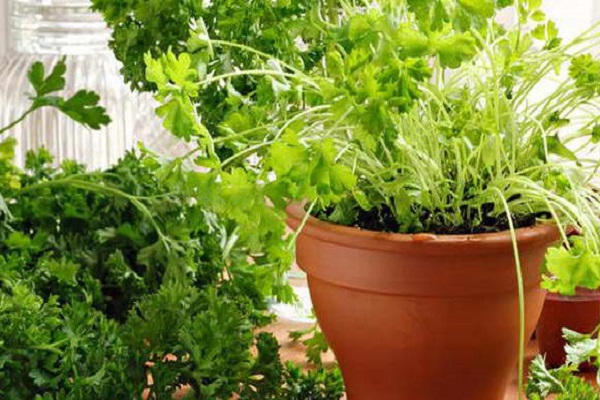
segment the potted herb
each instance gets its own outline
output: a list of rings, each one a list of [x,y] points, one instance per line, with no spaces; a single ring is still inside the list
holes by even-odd
[[[282,240],[273,228],[285,220],[296,230],[298,263],[307,272],[316,315],[341,365],[350,399],[388,398],[501,400],[518,358],[522,377],[525,338],[531,335],[541,311],[545,293],[539,286],[546,249],[565,237],[566,226],[582,230],[585,247],[598,254],[599,197],[587,185],[599,162],[577,154],[573,146],[593,148],[599,140],[596,96],[600,88],[600,62],[585,52],[599,38],[594,29],[563,45],[553,22],[546,20],[539,1],[413,1],[260,3],[249,9],[250,18],[233,21],[225,11],[241,8],[245,2],[156,5],[155,16],[138,3],[117,9],[100,0],[94,2],[116,28],[113,45],[133,86],[154,90],[165,126],[179,137],[199,143],[193,154],[196,163],[208,170],[196,179],[204,207],[228,216],[237,225],[240,237],[274,244]],[[548,288],[563,291],[571,285],[596,287],[600,283],[589,265],[577,263],[548,279]],[[154,19],[189,23],[189,29],[168,29],[164,43],[152,32]],[[494,23],[497,9],[511,6],[518,21],[513,30]],[[562,80],[547,96],[531,96],[551,75]],[[132,36],[147,44],[131,49]],[[146,78],[142,74],[141,54],[145,54]],[[281,31],[281,23],[297,28]],[[286,261],[278,251],[276,261]],[[576,129],[564,134],[566,126]]]
[[[564,364],[566,360],[564,348],[567,343],[563,335],[563,328],[585,334],[592,334],[600,323],[600,293],[597,289],[575,288],[571,287],[563,294],[549,292],[546,297],[542,313],[536,329],[536,337],[547,366],[556,368]],[[594,271],[598,270],[599,257],[586,247],[585,243],[576,236],[570,236],[571,250],[562,247],[551,249],[546,258],[546,268],[551,271],[558,271],[574,268],[574,265],[584,263],[589,266],[589,270]],[[588,286],[594,287],[596,282],[592,279]],[[552,286],[554,282],[548,281],[548,285]],[[583,363],[581,367],[591,366]]]

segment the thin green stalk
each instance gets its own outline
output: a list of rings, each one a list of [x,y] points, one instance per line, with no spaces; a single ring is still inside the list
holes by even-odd
[[[170,247],[168,243],[168,238],[164,234],[149,209],[141,202],[139,197],[133,196],[116,188],[87,181],[67,178],[43,182],[25,187],[21,191],[32,191],[41,189],[47,187],[59,187],[65,185],[80,189],[123,198],[130,202],[150,221],[161,241],[167,250],[168,251]]]
[[[248,148],[233,155],[221,163],[220,169],[223,170],[228,166],[234,161],[244,156],[249,157],[258,150],[265,147],[272,145],[275,141],[267,141],[269,142],[264,142]]]
[[[296,242],[298,237],[306,225],[311,216],[311,214],[313,210],[317,203],[317,200],[314,200],[309,206],[305,213],[305,214],[299,226],[294,232],[292,238],[289,245],[289,249],[290,249],[294,246]]]
[[[339,24],[339,8],[337,4],[337,0],[327,0],[327,10],[328,16],[330,23],[336,26]]]
[[[236,77],[247,76],[271,76],[278,77],[295,78],[299,78],[303,76],[299,76],[301,75],[272,70],[264,69],[258,69],[254,70],[242,70],[209,77],[199,82],[198,85],[202,86],[221,81],[222,80]],[[309,84],[313,86],[314,88],[319,89],[319,86],[314,82],[305,77],[303,77],[304,82]]]
[[[275,125],[262,125],[247,130],[230,135],[221,137],[214,138],[214,143],[217,144],[226,142],[244,137],[260,131],[266,129],[275,127]]]
[[[273,59],[273,55],[267,54],[249,46],[238,43],[222,40],[211,39],[210,43],[214,45],[218,45],[226,47],[238,48],[247,52],[255,54],[267,59]],[[277,62],[284,67],[298,74],[304,75],[304,72],[287,63],[283,61],[278,59]]]
[[[523,398],[522,391],[524,384],[525,340],[525,306],[524,283],[516,233],[509,205],[504,196],[501,190],[497,188],[492,188],[497,191],[498,195],[502,202],[506,213],[509,226],[515,262],[515,271],[517,280],[518,296],[519,318],[519,328],[518,369],[518,398],[519,400]]]
[[[29,109],[22,114],[18,119],[12,122],[8,125],[2,128],[0,128],[0,135],[4,134],[7,130],[8,131],[25,120],[28,116],[36,110],[39,108],[34,105],[32,105]]]

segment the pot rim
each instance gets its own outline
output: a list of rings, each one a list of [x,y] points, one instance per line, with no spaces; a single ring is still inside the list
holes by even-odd
[[[320,220],[310,215],[302,233],[327,241],[350,247],[378,250],[416,250],[420,252],[424,249],[451,250],[485,246],[488,251],[494,248],[504,251],[508,248],[512,248],[512,240],[510,231],[474,234],[444,235],[425,233],[412,234],[390,233],[377,231],[365,230],[359,228],[339,225]],[[550,223],[540,223],[533,226],[516,229],[516,235],[519,248],[531,247],[558,241],[560,235],[556,224]],[[302,203],[293,203],[286,208],[288,225],[294,229],[299,227],[306,214]]]
[[[600,289],[595,289],[577,288],[575,294],[571,296],[563,295],[557,293],[547,292],[546,299],[548,301],[569,303],[570,302],[600,302]]]

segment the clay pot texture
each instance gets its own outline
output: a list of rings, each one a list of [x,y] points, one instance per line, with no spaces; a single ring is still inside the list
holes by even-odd
[[[310,217],[297,241],[297,262],[306,273],[317,318],[341,367],[349,400],[503,400],[506,388],[513,377],[518,357],[519,320],[517,286],[511,238],[508,232],[475,235],[453,236],[387,234],[334,225]],[[542,262],[547,248],[558,240],[558,231],[553,225],[540,225],[530,228],[519,229],[517,233],[524,278],[526,302],[526,337],[530,337],[535,327],[543,305],[545,293],[539,286]],[[305,213],[301,205],[293,205],[288,208],[288,223],[294,230],[299,227]]]
[[[562,327],[582,333],[592,333],[600,323],[600,291],[582,289],[578,289],[575,296],[562,296],[558,294],[548,293],[538,325],[536,332],[541,354],[546,354],[546,364],[550,367],[557,367],[563,364],[566,358],[564,347],[566,343],[562,334]],[[590,368],[589,364],[583,367]]]

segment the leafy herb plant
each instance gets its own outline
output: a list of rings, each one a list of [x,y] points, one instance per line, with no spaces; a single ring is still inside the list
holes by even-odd
[[[97,130],[103,125],[107,125],[111,121],[104,108],[98,105],[99,97],[96,93],[85,90],[81,90],[77,92],[69,98],[64,98],[56,94],[65,89],[65,79],[66,65],[63,59],[55,65],[50,73],[46,75],[43,63],[39,62],[34,63],[31,67],[28,74],[28,78],[33,88],[35,93],[30,96],[32,103],[22,116],[5,127],[0,129],[0,135],[11,129],[37,110],[44,107],[54,107],[67,115],[74,120],[91,129]]]
[[[199,144],[189,157],[207,170],[197,187],[207,195],[203,205],[233,220],[241,237],[251,243],[266,243],[265,252],[275,266],[286,264],[280,245],[285,206],[292,201],[305,201],[311,214],[333,223],[389,232],[450,234],[494,232],[532,225],[541,220],[555,219],[566,241],[566,226],[583,231],[583,246],[592,254],[600,254],[598,231],[600,196],[589,184],[599,165],[594,153],[599,141],[597,101],[600,61],[587,52],[600,40],[594,27],[567,44],[560,39],[555,24],[547,19],[538,0],[473,2],[464,0],[426,2],[411,0],[300,2],[297,7],[286,1],[247,8],[249,27],[244,22],[228,31],[236,14],[226,15],[222,10],[243,7],[239,1],[201,3],[174,2],[152,8],[145,15],[139,1],[120,8],[98,0],[94,4],[117,30],[112,45],[125,64],[130,82],[154,90],[165,125],[176,136]],[[585,263],[573,262],[570,267],[550,276],[547,287],[567,292],[576,286],[595,287],[600,285],[600,276]],[[188,24],[188,29],[168,30],[169,41],[162,43],[150,23],[159,10]],[[512,7],[516,19],[514,28],[500,26],[493,20],[499,9]],[[123,38],[136,35],[139,29],[150,35],[147,46],[139,44],[134,51]],[[303,29],[292,29],[270,41],[287,18],[301,19]],[[541,96],[539,89],[553,79],[559,83]],[[145,53],[145,79],[139,57]],[[273,18],[259,18],[266,9]],[[252,31],[251,42],[245,41],[247,31]]]
[[[575,375],[581,364],[586,363],[599,364],[599,346],[598,339],[592,334],[581,334],[567,329],[563,329],[564,336],[568,343],[565,348],[567,360],[563,366],[550,370],[546,368],[543,356],[539,356],[532,361],[526,392],[529,400],[542,400],[554,393],[556,400],[600,400],[600,393],[590,383]]]
[[[120,8],[100,0],[93,4],[117,30],[112,44],[132,84],[154,91],[165,127],[178,137],[199,144],[189,157],[208,170],[198,187],[212,196],[203,200],[206,208],[230,217],[244,241],[264,243],[274,265],[285,261],[279,245],[286,204],[304,200],[309,213],[325,221],[366,229],[400,233],[468,234],[511,230],[535,224],[541,220],[555,220],[563,236],[568,253],[582,252],[567,242],[566,227],[573,227],[583,232],[582,245],[595,258],[600,252],[599,228],[600,197],[589,185],[599,165],[594,153],[599,142],[598,107],[600,61],[589,53],[600,37],[594,27],[568,43],[562,41],[554,23],[545,17],[540,0],[502,1],[422,1],[416,0],[344,1],[270,2],[246,9],[245,19],[222,11],[246,6],[242,1],[172,2],[147,8],[135,0]],[[572,291],[575,286],[600,287],[600,277],[595,266],[574,255],[568,269],[551,270],[546,285],[553,290]],[[180,24],[163,38],[152,27],[153,18],[177,18]],[[503,27],[494,22],[497,11],[509,6],[515,14],[515,27]],[[132,50],[129,40],[142,31],[149,35]],[[549,79],[558,82],[551,90],[539,93]],[[300,28],[281,32],[281,23]],[[520,277],[517,249],[515,244],[516,274]],[[521,322],[521,350],[523,354],[524,330]],[[147,73],[141,73],[143,53]],[[524,304],[521,290],[520,305],[523,317]]]
[[[282,365],[278,352],[279,346],[273,335],[255,332],[273,319],[266,311],[265,295],[272,293],[278,278],[260,259],[260,244],[241,240],[236,227],[202,206],[202,197],[211,195],[196,189],[202,177],[179,164],[167,163],[141,149],[140,154],[128,153],[119,163],[106,171],[86,172],[85,167],[69,160],[54,168],[51,155],[44,149],[29,153],[23,170],[13,164],[14,139],[0,141],[0,399],[73,399],[146,398],[169,399],[178,391],[191,398],[229,399],[236,394],[242,399],[314,399],[331,400],[340,398],[344,390],[339,372],[320,369],[306,374],[291,364]],[[64,64],[58,64],[47,78],[36,63],[28,76],[36,91],[31,110],[43,105],[52,105],[90,127],[109,122],[95,94],[88,93],[68,99],[48,96],[63,86]],[[255,257],[248,257],[250,245],[254,250]]]

